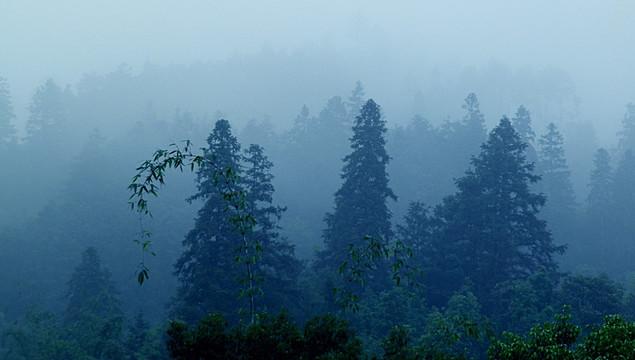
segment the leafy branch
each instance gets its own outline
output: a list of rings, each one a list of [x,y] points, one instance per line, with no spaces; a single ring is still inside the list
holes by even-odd
[[[253,323],[255,314],[254,297],[262,292],[256,285],[258,280],[253,267],[259,260],[262,249],[260,243],[255,237],[251,239],[248,235],[252,233],[256,223],[254,216],[247,210],[247,193],[238,186],[239,175],[234,169],[221,167],[215,160],[215,155],[205,148],[201,148],[203,155],[193,153],[190,140],[185,140],[182,148],[175,144],[170,144],[170,149],[159,149],[155,151],[151,159],[145,161],[136,168],[137,174],[133,176],[132,181],[127,189],[133,193],[129,197],[131,209],[138,211],[141,229],[140,234],[141,240],[134,241],[141,246],[144,254],[151,251],[150,233],[144,229],[143,222],[144,216],[152,216],[148,203],[148,196],[158,196],[158,189],[165,184],[166,171],[173,168],[182,172],[187,169],[193,172],[196,168],[208,167],[212,173],[213,185],[218,189],[227,205],[227,210],[231,211],[230,221],[233,226],[233,231],[240,236],[241,241],[236,250],[235,263],[245,265],[247,275],[238,281],[244,286],[240,296],[248,296],[250,305],[250,312]],[[138,268],[137,278],[140,285],[149,277],[149,270],[146,265],[144,256]]]
[[[421,275],[421,270],[409,264],[408,259],[412,258],[413,254],[411,249],[406,246],[403,242],[399,241],[391,243],[385,241],[380,237],[365,236],[363,239],[365,246],[352,244],[349,244],[349,260],[341,261],[339,268],[339,274],[345,278],[348,283],[355,283],[363,287],[366,285],[366,274],[377,270],[378,264],[381,260],[390,260],[390,269],[392,273],[392,279],[398,287],[405,281],[408,286],[420,288],[422,285],[417,280]],[[359,309],[358,296],[354,293],[344,287],[338,287],[333,289],[333,293],[342,307],[357,312]]]

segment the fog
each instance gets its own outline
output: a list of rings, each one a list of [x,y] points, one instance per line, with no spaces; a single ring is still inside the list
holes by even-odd
[[[575,325],[601,324],[606,314],[621,314],[635,327],[635,224],[635,61],[635,3],[624,1],[310,1],[64,1],[0,0],[0,297],[0,359],[51,358],[54,350],[59,358],[174,358],[179,351],[197,357],[195,339],[166,349],[165,343],[215,311],[216,331],[233,331],[229,338],[256,341],[234,336],[258,326],[289,319],[310,324],[313,316],[327,316],[320,331],[351,327],[357,335],[346,348],[360,356],[379,358],[387,336],[409,336],[421,358],[482,358],[503,330],[523,334],[537,324],[549,321],[567,304]],[[151,214],[135,211],[134,176],[157,149],[184,150],[186,138],[204,159],[184,171],[165,172],[166,185],[155,183],[158,197],[148,195]],[[226,349],[262,349],[242,343],[226,345]],[[332,312],[348,323],[329,321]]]
[[[0,45],[4,50],[0,62],[1,74],[9,80],[18,118],[23,119],[34,88],[51,77],[61,84],[74,86],[85,73],[104,74],[113,71],[122,63],[129,64],[134,74],[140,72],[148,62],[162,66],[224,60],[237,55],[254,55],[266,48],[276,52],[315,54],[342,64],[352,79],[363,81],[369,93],[380,99],[406,98],[410,102],[416,93],[431,82],[430,73],[436,69],[444,80],[457,82],[467,67],[483,68],[493,61],[504,65],[513,73],[529,68],[539,72],[545,68],[560,68],[570,76],[580,101],[577,120],[594,123],[600,138],[605,142],[614,134],[624,109],[635,91],[635,74],[632,70],[634,26],[631,20],[635,5],[627,1],[605,2],[549,1],[491,1],[481,2],[455,1],[399,1],[391,7],[380,1],[289,2],[285,1],[261,2],[245,1],[220,2],[196,1],[181,2],[125,1],[94,2],[71,1],[60,2],[7,0],[0,3]],[[266,113],[284,126],[290,126],[289,113],[278,114],[273,108],[251,109],[244,117],[259,117]],[[390,122],[406,122],[411,114],[401,114],[397,104],[386,104],[385,110]],[[492,109],[486,112],[491,124],[508,109]],[[331,84],[329,95],[344,87],[351,87],[350,82],[346,84]],[[284,97],[297,90],[280,86],[278,97]],[[481,102],[486,111],[491,100],[481,95]]]

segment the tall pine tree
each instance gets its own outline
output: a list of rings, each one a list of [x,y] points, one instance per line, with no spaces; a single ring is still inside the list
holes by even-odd
[[[174,307],[174,312],[185,320],[194,322],[210,311],[220,311],[230,315],[236,315],[237,307],[247,308],[246,299],[236,300],[241,288],[236,279],[244,276],[243,270],[234,263],[236,249],[240,246],[240,240],[234,231],[229,217],[228,204],[217,187],[217,178],[213,167],[204,161],[197,173],[197,193],[188,199],[190,201],[202,199],[203,205],[199,211],[194,227],[187,235],[183,243],[185,250],[175,265],[175,273],[179,281]],[[230,169],[240,174],[240,146],[236,138],[232,135],[228,120],[219,120],[207,139],[208,147],[204,154],[205,158],[213,162],[221,169]]]
[[[257,310],[265,306],[275,311],[294,299],[285,296],[291,294],[300,270],[300,263],[294,258],[293,247],[279,235],[276,224],[284,209],[273,205],[273,177],[270,172],[272,165],[259,145],[251,145],[242,156],[238,142],[232,134],[228,120],[218,120],[208,139],[208,146],[204,155],[206,159],[213,161],[217,168],[232,170],[238,177],[233,184],[235,191],[245,193],[244,209],[254,220],[254,226],[246,235],[249,245],[245,244],[241,235],[237,231],[225,193],[218,189],[218,175],[210,164],[204,161],[197,174],[198,192],[189,199],[204,201],[193,228],[182,243],[186,248],[174,267],[179,283],[173,311],[185,320],[194,322],[207,313],[213,311],[219,311],[234,320],[239,309],[251,309],[247,296],[238,298],[242,291],[254,291],[253,285],[265,293]]]
[[[539,180],[539,176],[533,174],[533,164],[527,162],[524,151],[527,145],[523,143],[507,118],[503,118],[497,127],[492,130],[487,141],[482,145],[480,154],[471,160],[472,168],[468,169],[463,177],[456,181],[458,192],[446,198],[435,211],[439,232],[435,247],[435,269],[429,281],[442,281],[444,283],[430,284],[430,292],[437,286],[435,302],[440,303],[463,285],[470,286],[475,295],[483,302],[485,311],[492,308],[486,304],[494,300],[489,297],[497,285],[505,281],[518,279],[522,280],[544,268],[552,273],[558,268],[552,256],[563,249],[552,244],[552,239],[544,221],[538,218],[538,213],[545,200],[542,195],[531,193],[530,184]]]
[[[342,262],[349,259],[349,245],[364,246],[370,237],[384,241],[390,241],[393,234],[391,227],[391,213],[387,205],[387,199],[397,200],[390,186],[386,167],[390,159],[385,149],[385,141],[386,125],[382,115],[380,106],[371,99],[365,103],[355,121],[351,143],[352,152],[344,158],[344,164],[341,176],[343,184],[335,194],[335,209],[325,215],[326,227],[323,236],[326,248],[318,254],[318,264],[335,273]]]

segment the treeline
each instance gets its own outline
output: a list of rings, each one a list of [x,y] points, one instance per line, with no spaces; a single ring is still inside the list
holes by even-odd
[[[635,205],[633,149],[635,145],[635,107],[628,105],[616,149],[597,150],[587,200],[574,197],[561,134],[553,123],[538,137],[532,128],[530,111],[521,105],[511,119],[503,117],[489,133],[475,93],[465,97],[463,118],[436,126],[417,116],[407,126],[388,130],[380,105],[366,98],[359,82],[348,97],[333,96],[316,117],[304,106],[290,130],[278,134],[270,123],[253,121],[235,135],[228,120],[196,117],[185,110],[163,117],[148,107],[126,136],[105,140],[96,129],[88,140],[74,138],[75,125],[88,105],[83,98],[48,81],[34,94],[24,140],[16,139],[9,91],[3,81],[0,94],[3,164],[14,175],[3,177],[5,202],[4,217],[23,214],[27,221],[3,225],[2,271],[8,284],[2,290],[2,355],[9,358],[190,358],[211,347],[205,341],[227,341],[219,345],[233,353],[267,346],[288,346],[289,358],[347,354],[389,356],[485,356],[491,341],[490,358],[504,358],[503,351],[529,351],[536,336],[499,340],[503,330],[523,334],[540,322],[550,331],[562,331],[550,321],[563,305],[571,305],[572,327],[603,323],[605,315],[621,313],[627,321],[634,318],[635,294],[629,284],[634,232],[630,221]],[[151,203],[154,218],[137,218],[130,210],[126,189],[136,166],[158,146],[186,138],[205,145],[204,158],[237,174],[236,187],[247,196],[244,203],[255,223],[242,244],[213,171],[203,163],[193,175],[168,174],[167,185]],[[140,227],[152,233],[152,256],[133,245]],[[150,278],[140,289],[132,276],[139,263],[150,270]],[[600,334],[599,329],[569,336],[565,348]],[[311,349],[312,335],[338,340],[320,350]],[[621,318],[607,318],[604,328],[621,327]],[[164,351],[164,335],[168,333],[169,354]],[[301,333],[291,318],[305,324]],[[520,350],[504,350],[510,341]],[[272,339],[272,331],[288,332]],[[185,321],[164,323],[163,318]],[[108,262],[103,268],[98,253]],[[302,249],[301,261],[294,248]],[[250,315],[258,319],[248,325]]]

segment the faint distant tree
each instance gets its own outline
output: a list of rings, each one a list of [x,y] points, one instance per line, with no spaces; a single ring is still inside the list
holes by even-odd
[[[539,158],[537,166],[537,172],[541,175],[542,179],[538,187],[546,197],[546,204],[542,211],[542,216],[548,223],[556,239],[560,242],[567,242],[568,236],[572,236],[575,225],[575,215],[576,207],[575,198],[572,185],[570,179],[570,172],[566,162],[563,145],[564,141],[562,136],[554,124],[550,123],[547,128],[547,132],[541,136],[538,141],[540,148]]]
[[[101,359],[118,359],[122,358],[124,350],[121,337],[123,329],[124,316],[120,308],[115,285],[108,270],[103,266],[95,248],[89,246],[82,254],[82,261],[75,269],[68,284],[68,305],[66,313],[66,320],[71,338],[91,357]]]
[[[289,209],[289,217],[303,230],[297,235],[302,237],[305,243],[314,243],[311,247],[318,246],[323,225],[319,220],[333,205],[332,195],[341,183],[338,174],[340,168],[341,160],[348,152],[348,139],[351,133],[346,105],[340,96],[334,96],[329,99],[317,116],[312,115],[307,107],[303,107],[294,122],[292,129],[287,134],[280,153],[281,160],[277,164],[279,173],[286,175],[277,178],[278,187],[282,190],[279,197],[283,203],[295,204],[297,199],[304,199],[302,204]]]
[[[635,151],[635,104],[631,103],[626,105],[627,110],[622,121],[622,130],[618,133],[619,137],[619,148],[622,153],[630,149],[630,150]]]
[[[287,141],[292,142],[296,145],[300,145],[304,143],[309,139],[311,135],[312,129],[315,123],[315,119],[311,119],[309,108],[305,105],[303,105],[299,113],[294,120],[293,126],[287,135]]]
[[[389,130],[388,135],[387,148],[393,159],[387,168],[391,176],[391,183],[395,193],[402,194],[404,202],[399,202],[396,206],[395,213],[405,214],[410,201],[422,201],[429,204],[438,203],[444,195],[454,190],[453,178],[454,174],[448,168],[456,167],[455,159],[449,158],[447,150],[449,145],[442,132],[421,116],[415,115],[406,127],[397,127]]]
[[[15,117],[13,106],[11,101],[9,87],[6,79],[0,76],[0,146],[6,147],[7,145],[15,135],[16,131],[12,123]]]
[[[365,94],[364,89],[360,81],[357,81],[354,88],[346,102],[346,104],[348,115],[349,124],[352,124],[354,122],[355,118],[359,113],[366,100],[365,99]]]
[[[196,120],[193,115],[190,111],[182,111],[179,109],[177,109],[174,114],[172,120],[170,132],[171,136],[174,137],[174,140],[189,139],[195,139],[199,137],[202,132],[202,128],[201,123]]]
[[[532,124],[531,115],[529,111],[522,105],[517,109],[514,117],[511,119],[513,124],[514,128],[519,135],[522,141],[528,145],[526,151],[526,157],[529,162],[537,162],[538,159],[536,151],[533,146],[534,139],[535,137],[535,133],[532,128]]]
[[[562,304],[570,305],[576,322],[581,325],[586,325],[599,324],[606,315],[619,314],[622,310],[622,300],[624,293],[624,289],[622,285],[612,280],[605,274],[598,276],[592,276],[577,274],[573,274],[565,276],[558,292],[558,301]]]
[[[29,142],[48,141],[46,142],[59,141],[63,129],[67,124],[69,116],[68,106],[65,99],[66,95],[62,89],[51,79],[48,79],[43,86],[38,87],[32,99],[31,105],[29,106],[30,114],[26,124],[27,138]]]
[[[590,175],[589,192],[586,202],[586,223],[587,235],[590,237],[587,251],[592,258],[599,261],[602,267],[605,268],[608,260],[607,245],[611,237],[613,217],[613,207],[612,202],[613,198],[611,194],[612,189],[613,175],[610,163],[610,155],[606,149],[601,148],[596,151],[593,161],[593,168]]]
[[[422,268],[427,266],[431,263],[430,259],[434,256],[434,251],[432,239],[433,233],[433,226],[430,211],[430,207],[422,202],[415,201],[410,203],[407,213],[404,217],[403,223],[396,226],[396,236],[402,241],[404,245],[411,249],[412,253],[413,263]]]
[[[387,205],[387,199],[397,200],[388,183],[389,179],[386,168],[390,158],[385,149],[386,124],[378,104],[371,99],[365,103],[355,121],[351,142],[352,152],[345,157],[341,176],[343,183],[335,195],[335,208],[325,216],[326,226],[323,236],[326,248],[318,253],[317,266],[336,273],[341,263],[349,259],[350,246],[365,246],[369,237],[388,242],[392,239],[393,233],[391,227],[391,213]]]
[[[466,98],[462,107],[466,112],[463,118],[462,122],[467,132],[471,137],[470,144],[475,145],[474,153],[476,153],[480,145],[487,137],[484,115],[481,113],[479,101],[475,94],[476,93],[470,93]]]
[[[349,131],[347,112],[346,105],[340,96],[334,96],[329,99],[324,107],[320,112],[318,119],[320,129],[322,133],[321,135],[328,136],[335,136],[339,134],[340,138],[342,133],[347,134]]]
[[[459,176],[469,164],[470,158],[478,154],[480,145],[486,140],[487,136],[484,117],[480,110],[480,105],[477,97],[474,93],[470,93],[466,98],[462,107],[466,112],[461,121],[455,122],[446,121],[442,129],[442,134],[447,140],[444,149],[444,160],[447,164],[446,171],[455,176]]]
[[[611,270],[612,275],[622,276],[632,267],[632,260],[635,256],[635,244],[633,240],[635,237],[635,222],[633,217],[635,213],[635,154],[632,150],[627,149],[622,156],[616,167],[612,182],[613,230],[614,242],[610,244],[601,244],[601,246],[608,246]]]
[[[116,297],[117,292],[115,288],[115,284],[111,279],[111,274],[102,264],[96,249],[93,247],[88,247],[83,251],[81,263],[75,269],[68,283],[68,290],[67,294],[68,304],[66,313],[68,321],[76,321],[79,317],[81,312],[88,306],[95,307],[95,311],[106,314],[118,307],[118,301]]]

